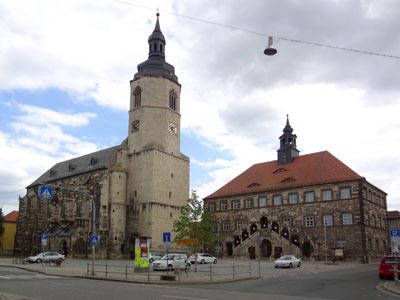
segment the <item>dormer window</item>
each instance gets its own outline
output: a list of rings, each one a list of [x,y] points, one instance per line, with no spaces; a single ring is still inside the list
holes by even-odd
[[[250,184],[246,187],[250,188],[252,187],[256,187],[260,186],[260,184],[256,182],[254,182]]]
[[[54,177],[56,175],[56,171],[54,170],[50,170],[50,177]]]
[[[98,163],[99,161],[99,159],[94,157],[92,157],[90,163],[90,165],[94,165]]]
[[[76,165],[72,164],[69,164],[68,172],[69,170],[69,172],[73,172],[76,168]]]
[[[276,169],[273,173],[278,173],[285,172],[288,170],[284,168],[280,168]]]
[[[286,178],[281,181],[281,183],[287,182],[291,182],[295,181],[295,179],[290,177],[288,178]]]

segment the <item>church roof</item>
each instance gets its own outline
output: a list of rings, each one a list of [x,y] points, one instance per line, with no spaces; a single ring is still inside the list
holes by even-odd
[[[283,165],[278,165],[277,160],[253,165],[241,174],[213,193],[205,198],[206,199],[250,193],[285,189],[313,185],[363,179],[363,178],[327,151],[324,151],[305,155],[294,158],[293,162]]]
[[[53,166],[32,183],[28,187],[34,186],[44,182],[44,183],[88,172],[104,168],[107,168],[110,160],[116,153],[120,146],[113,146],[115,147],[108,148],[95,152],[58,163]]]
[[[19,213],[18,211],[13,211],[8,214],[4,216],[3,221],[4,222],[17,222],[17,220]]]

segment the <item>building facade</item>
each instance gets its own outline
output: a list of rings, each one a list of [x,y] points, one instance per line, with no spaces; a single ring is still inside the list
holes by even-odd
[[[14,247],[16,231],[16,227],[18,215],[18,211],[12,211],[3,217],[3,224],[4,231],[1,237],[0,244],[0,253],[3,254],[13,254],[14,252]]]
[[[255,164],[222,187],[204,199],[205,209],[211,213],[217,238],[214,250],[221,255],[234,256],[249,256],[253,258],[259,255],[264,258],[276,258],[283,254],[295,254],[307,259],[318,259],[322,260],[343,259],[367,262],[384,254],[389,248],[386,198],[387,194],[351,169],[327,151],[304,155],[300,155],[296,143],[297,136],[293,132],[288,119],[280,139],[280,147],[277,152],[277,160],[263,163]]]
[[[27,194],[18,201],[20,214],[17,226],[16,249],[21,255],[41,252],[41,233],[48,234],[47,249],[75,256],[86,256],[90,251],[89,239],[94,225],[95,232],[100,238],[97,253],[103,258],[133,256],[135,239],[141,237],[151,238],[151,249],[159,249],[163,247],[162,233],[172,231],[173,222],[180,217],[180,207],[186,204],[189,197],[189,158],[180,152],[180,96],[181,86],[175,73],[174,67],[165,61],[165,48],[166,42],[160,28],[158,13],[154,30],[148,39],[149,55],[147,60],[138,65],[136,73],[130,83],[130,102],[128,136],[120,145],[58,163],[27,187]],[[54,188],[53,200],[40,199],[37,188],[44,184]]]

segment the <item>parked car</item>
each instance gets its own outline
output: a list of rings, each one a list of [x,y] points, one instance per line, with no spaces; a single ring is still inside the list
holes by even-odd
[[[160,260],[162,258],[163,254],[157,253],[150,253],[149,256],[149,263],[153,263],[156,260]]]
[[[31,256],[26,258],[25,261],[31,263],[41,263],[42,261],[46,262],[51,261],[55,261],[59,260],[64,261],[65,259],[65,255],[57,253],[58,252],[43,252],[45,253],[40,253],[35,256]]]
[[[394,278],[394,269],[396,262],[396,256],[392,255],[385,255],[381,260],[379,266],[379,277],[380,279],[389,278]],[[400,278],[400,272],[398,272],[399,276]],[[400,258],[399,261],[400,263]]]
[[[189,261],[193,264],[197,263],[199,264],[212,263],[216,264],[217,262],[217,258],[207,253],[195,253],[190,256]]]
[[[297,256],[291,255],[286,255],[282,256],[276,260],[275,261],[275,268],[286,267],[291,268],[295,266],[300,267],[301,265],[301,260],[296,257]]]
[[[161,259],[157,260],[154,261],[152,265],[153,270],[170,270],[170,271],[177,268],[186,270],[190,268],[192,266],[191,265],[187,258],[187,255],[183,254],[165,254]]]

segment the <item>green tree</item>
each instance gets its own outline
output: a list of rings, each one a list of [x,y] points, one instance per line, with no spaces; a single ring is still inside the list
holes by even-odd
[[[205,249],[211,247],[215,238],[212,229],[212,222],[211,217],[209,213],[204,211],[202,203],[199,199],[195,190],[192,190],[190,199],[188,199],[188,204],[181,207],[181,217],[174,222],[173,227],[173,231],[176,235],[175,236],[175,241],[184,239],[193,238],[197,238],[199,242],[194,247],[194,252],[198,252],[202,249]]]

